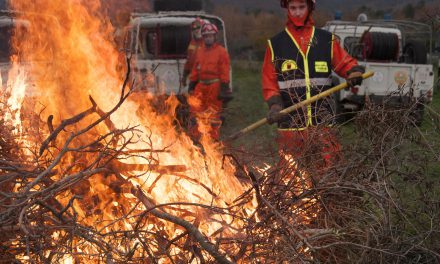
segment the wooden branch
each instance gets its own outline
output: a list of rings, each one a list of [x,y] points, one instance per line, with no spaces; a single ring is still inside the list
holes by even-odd
[[[105,112],[99,108],[99,107],[94,99],[89,94],[89,99],[94,107],[94,110],[96,114],[97,114],[102,118],[104,118],[104,123],[110,131],[116,131],[117,129],[113,122],[111,121],[110,116],[107,116]],[[113,139],[113,144],[115,148],[117,143],[118,142],[119,136],[117,136]]]
[[[191,236],[199,243],[201,247],[211,255],[218,263],[225,264],[232,264],[232,262],[227,259],[224,255],[217,251],[214,245],[194,226],[190,223],[186,221],[175,216],[169,214],[163,211],[161,211],[154,209],[149,212],[155,216],[161,219],[171,222],[180,226],[184,227]],[[131,193],[141,201],[146,207],[148,209],[155,206],[154,202],[145,195],[142,190],[133,186],[131,189]]]
[[[92,105],[92,107],[85,111],[71,118],[62,121],[61,123],[49,136],[42,144],[40,148],[39,155],[41,156],[51,142],[56,139],[60,132],[64,130],[67,126],[77,123],[87,116],[93,113],[94,113],[94,108]]]
[[[148,152],[149,153],[170,153],[170,151],[169,150],[161,149],[163,150],[147,149],[133,149],[135,150],[130,150],[120,151],[121,154],[136,154]]]
[[[85,111],[73,117],[66,120],[62,121],[61,125],[55,129],[43,143],[41,147],[39,152],[40,156],[41,156],[48,146],[51,141],[55,139],[62,130],[69,125],[77,123],[87,116],[95,112],[96,112],[96,105],[94,105],[92,100],[92,107]],[[119,102],[113,107],[113,109],[108,112],[103,114],[100,119],[94,122],[84,129],[73,135],[78,136],[88,131],[106,119],[117,110],[128,97],[132,89],[126,94],[125,91],[131,73],[131,69],[129,61],[130,58],[127,58],[127,71],[125,79],[123,85]]]
[[[117,160],[112,160],[110,163],[110,168],[119,173],[129,172],[136,171],[145,171],[143,172],[150,171],[164,174],[168,174],[181,172],[185,172],[187,171],[187,167],[183,165],[170,165],[148,164],[131,164],[123,163]]]

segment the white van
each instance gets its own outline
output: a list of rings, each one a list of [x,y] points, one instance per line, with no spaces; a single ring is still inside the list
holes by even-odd
[[[416,124],[420,124],[423,119],[424,105],[431,102],[433,97],[434,79],[433,65],[428,62],[430,51],[427,47],[432,47],[432,30],[430,26],[422,23],[407,21],[369,21],[330,21],[325,24],[324,29],[334,34],[350,55],[358,59],[359,64],[365,66],[368,71],[375,71],[374,77],[364,81],[360,88],[343,90],[336,94],[336,107],[338,114],[358,110],[362,108],[366,100],[381,104],[403,104],[412,105],[411,102],[417,102],[417,108],[413,112]],[[336,74],[333,78],[334,85],[342,81]]]
[[[219,17],[208,14],[201,10],[197,11],[170,11],[166,9],[168,11],[159,11],[152,13],[133,13],[128,29],[128,37],[126,40],[126,49],[130,51],[132,55],[132,67],[138,82],[137,88],[152,94],[160,95],[183,94],[187,93],[187,87],[183,87],[181,83],[182,78],[187,55],[187,49],[191,39],[191,23],[197,18],[201,19],[214,24],[218,27],[219,31],[218,38],[219,43],[227,49],[225,26],[223,20]]]

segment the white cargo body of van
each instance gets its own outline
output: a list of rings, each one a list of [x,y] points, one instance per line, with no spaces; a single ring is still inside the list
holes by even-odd
[[[197,18],[214,24],[219,28],[218,41],[227,49],[225,29],[224,23],[222,19],[216,16],[207,14],[203,11],[167,11],[165,12],[133,14],[128,30],[128,38],[126,41],[133,56],[132,62],[135,75],[140,83],[138,87],[142,90],[152,94],[183,94],[187,92],[187,87],[182,86],[181,81],[186,61],[187,51],[188,46],[191,40],[191,23]]]
[[[427,62],[429,51],[427,47],[432,45],[432,32],[429,25],[415,22],[403,21],[328,21],[324,29],[335,34],[344,48],[348,51],[350,55],[358,59],[359,64],[365,66],[368,71],[375,71],[374,77],[364,81],[362,85],[353,89],[343,90],[335,96],[337,103],[336,109],[339,114],[352,111],[356,111],[362,108],[366,100],[381,104],[407,104],[411,106],[411,102],[416,102],[417,107],[414,111],[415,122],[420,124],[423,118],[424,104],[432,102],[434,83],[434,77],[433,66]],[[334,74],[333,81],[334,86],[343,80]],[[366,40],[367,34],[370,39]]]

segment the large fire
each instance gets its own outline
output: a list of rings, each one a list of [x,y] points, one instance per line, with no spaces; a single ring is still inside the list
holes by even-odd
[[[178,224],[166,220],[170,214],[194,225],[207,237],[227,237],[231,240],[240,238],[244,222],[234,215],[249,216],[255,212],[256,201],[246,201],[237,209],[233,209],[238,197],[253,187],[242,183],[235,177],[236,169],[229,159],[223,157],[219,144],[206,137],[202,138],[203,151],[184,133],[175,129],[174,112],[178,101],[172,97],[165,102],[167,111],[159,113],[149,106],[147,99],[138,94],[133,94],[111,114],[111,119],[87,129],[94,122],[118,105],[126,74],[113,40],[114,30],[106,17],[102,15],[102,8],[99,0],[12,0],[11,7],[17,11],[17,17],[29,22],[26,28],[17,29],[13,43],[17,54],[8,81],[10,116],[5,117],[18,128],[16,132],[29,151],[30,158],[42,163],[52,158],[55,175],[42,174],[24,190],[16,187],[18,191],[42,191],[45,187],[40,178],[46,178],[51,182],[68,182],[75,175],[82,174],[82,179],[72,183],[69,191],[58,193],[57,198],[77,221],[92,228],[76,238],[72,245],[67,245],[58,262],[70,263],[97,262],[113,256],[101,256],[103,248],[112,247],[133,259],[142,257],[137,249],[140,244],[150,249],[152,254],[163,254],[165,246],[174,255],[182,254],[181,248],[171,245],[149,244],[148,237],[160,233],[168,237],[183,238],[188,231],[184,223]],[[31,153],[38,153],[42,141],[54,132],[54,127],[88,109],[92,110],[72,126],[66,125],[41,150],[41,154],[31,157]],[[23,128],[29,124],[31,116],[21,113],[20,109],[31,110],[39,120],[49,120],[49,128],[36,133]],[[85,237],[88,232],[103,234],[103,240],[92,245]],[[63,243],[64,230],[53,230],[52,237],[54,243]],[[140,232],[142,236],[120,238],[132,231]],[[147,213],[155,210],[158,218],[150,218]],[[208,207],[221,212],[227,209],[228,213],[213,213]],[[85,131],[74,138],[71,137],[77,131]],[[110,156],[115,159],[103,166]],[[24,261],[31,256],[20,256]],[[225,249],[220,246],[219,251],[224,253]],[[128,81],[127,93],[132,82]],[[228,250],[240,250],[229,246]]]
[[[56,125],[64,120],[91,107],[90,95],[95,101],[99,108],[104,112],[110,111],[119,101],[126,72],[118,72],[120,61],[112,36],[114,31],[106,17],[102,16],[99,0],[87,1],[67,0],[38,0],[30,2],[26,0],[15,0],[11,3],[12,9],[19,10],[18,17],[30,21],[25,34],[17,34],[14,42],[19,62],[25,62],[29,65],[24,72],[14,68],[15,76],[10,76],[8,86],[12,88],[9,104],[13,106],[15,115],[10,117],[15,123],[20,122],[19,113],[25,94],[26,83],[23,74],[28,74],[33,77],[27,79],[35,88],[36,92],[32,96],[34,110],[42,120],[47,120],[50,115],[54,115],[51,122]],[[130,143],[128,147],[132,150],[148,150],[135,155],[121,154],[115,169],[125,172],[120,176],[141,188],[156,204],[179,203],[191,203],[224,208],[233,204],[234,200],[248,188],[239,182],[234,175],[235,170],[228,160],[224,161],[217,143],[211,142],[209,138],[203,139],[205,153],[201,152],[185,134],[176,132],[173,113],[177,101],[173,99],[168,100],[169,112],[158,114],[148,106],[147,99],[137,98],[124,102],[111,117],[111,122],[121,129],[137,126],[136,143]],[[110,187],[112,182],[117,182],[116,177],[97,173],[84,182],[80,183],[80,187],[74,186],[71,192],[60,194],[65,207],[74,195],[82,195],[82,200],[72,200],[81,222],[108,232],[118,229],[122,231],[135,229],[136,222],[114,220],[131,210],[140,214],[146,208],[135,203],[132,193],[117,194]],[[206,215],[201,207],[197,212],[185,213],[186,209],[183,204],[175,215],[192,222],[197,218],[200,230],[209,235],[223,228],[222,222],[231,222],[232,219]],[[56,165],[59,171],[66,172],[68,166],[71,174],[84,168],[80,164],[87,164],[96,159],[96,152],[89,155],[78,156],[74,153]],[[95,132],[81,137],[81,141],[73,141],[69,147],[73,148],[96,140],[92,135],[102,135],[109,132],[106,126],[97,126]],[[182,233],[182,229],[164,221],[144,229],[162,228],[173,237]],[[74,251],[92,253],[96,250],[78,242],[78,247]],[[84,119],[79,125],[83,128],[95,121],[99,115]],[[123,147],[127,137],[119,137],[118,147],[126,151]],[[57,140],[67,139],[69,133],[62,133]],[[63,174],[52,177],[52,180],[62,180]],[[231,235],[237,231],[227,230],[220,233]],[[58,232],[53,234],[55,241],[58,236]],[[239,223],[231,225],[239,229]],[[42,157],[49,154],[45,150]],[[130,164],[135,166],[125,169]],[[40,188],[37,184],[33,188]],[[133,239],[132,245],[137,243]]]

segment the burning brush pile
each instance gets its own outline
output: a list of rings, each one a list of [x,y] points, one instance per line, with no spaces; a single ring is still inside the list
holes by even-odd
[[[290,156],[277,166],[260,169],[242,163],[231,155],[225,155],[219,143],[202,137],[203,151],[184,133],[175,129],[175,110],[179,102],[171,96],[165,103],[165,110],[158,113],[146,101],[135,97],[132,92],[136,87],[130,72],[129,60],[122,62],[112,42],[112,28],[102,13],[99,1],[34,0],[15,0],[10,3],[18,12],[17,17],[29,22],[26,28],[17,29],[13,41],[16,52],[6,87],[2,88],[0,134],[0,262],[11,263],[273,263],[334,262],[343,263],[414,259],[438,260],[435,236],[439,222],[437,200],[423,193],[413,199],[424,199],[422,223],[414,228],[415,208],[406,209],[393,182],[402,174],[403,161],[397,155],[403,142],[411,142],[416,148],[425,135],[413,133],[404,115],[390,116],[381,113],[360,115],[357,125],[369,128],[347,151],[348,157],[324,171],[317,169],[313,161],[313,138],[303,160],[293,160]],[[422,167],[410,165],[422,160],[428,164],[433,158],[423,141],[423,149],[410,159],[405,160],[404,181],[424,183]],[[376,130],[374,122],[385,122],[384,130]],[[119,72],[121,62],[126,64],[126,71]],[[439,150],[429,145],[433,153]]]
[[[174,112],[178,101],[173,97],[166,102],[168,111],[158,115],[144,100],[143,105],[129,99],[134,87],[128,62],[127,72],[118,72],[119,55],[112,43],[112,29],[100,13],[99,1],[37,1],[33,3],[26,1],[12,1],[11,6],[19,11],[16,16],[28,22],[27,28],[17,29],[14,42],[18,56],[14,58],[14,69],[10,72],[2,103],[2,166],[0,219],[2,231],[9,234],[2,237],[1,258],[9,261],[58,262],[138,262],[149,258],[153,261],[169,260],[212,259],[222,262],[228,262],[225,249],[239,250],[234,239],[239,239],[244,220],[254,212],[251,197],[238,198],[248,188],[234,177],[234,168],[227,159],[223,161],[218,145],[205,139],[204,155],[185,134],[176,132],[174,128]]]

